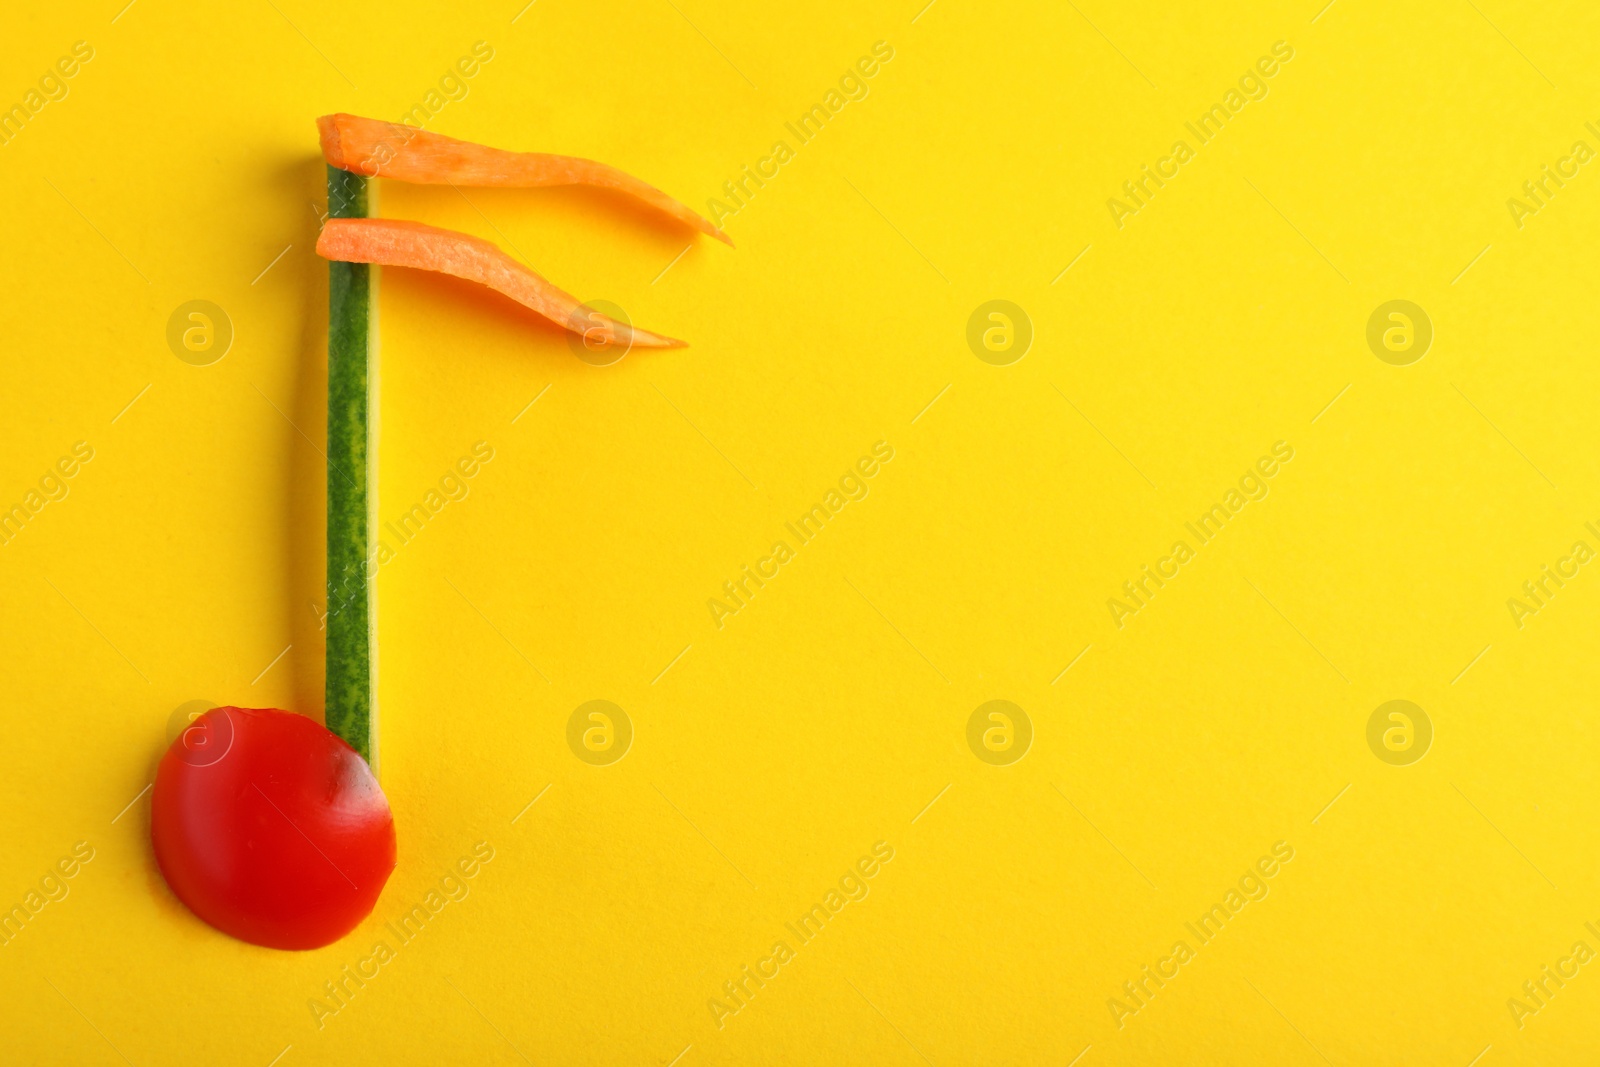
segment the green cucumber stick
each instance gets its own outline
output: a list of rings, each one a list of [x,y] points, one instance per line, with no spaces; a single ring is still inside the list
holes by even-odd
[[[327,523],[327,601],[325,719],[327,727],[378,769],[378,662],[375,547],[377,534],[378,376],[376,268],[364,263],[330,261],[328,374]],[[327,167],[328,215],[335,218],[367,218],[373,182],[363,176],[331,166]]]

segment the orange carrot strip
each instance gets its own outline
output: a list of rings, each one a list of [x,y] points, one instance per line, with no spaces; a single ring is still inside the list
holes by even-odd
[[[318,254],[330,260],[408,267],[439,272],[483,284],[519,302],[559,326],[582,335],[596,329],[625,345],[648,347],[683,347],[686,342],[626,325],[582,306],[579,301],[509,256],[492,243],[470,235],[410,221],[375,218],[330,218],[325,224],[315,247]]]
[[[371,177],[377,176],[418,184],[447,184],[476,187],[536,187],[582,185],[612,189],[628,194],[666,215],[732,245],[731,239],[720,229],[682,203],[650,185],[611,166],[578,157],[501,150],[451,138],[410,126],[339,113],[317,119],[324,156],[329,165]]]

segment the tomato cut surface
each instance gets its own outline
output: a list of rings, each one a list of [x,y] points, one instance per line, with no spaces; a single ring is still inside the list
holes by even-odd
[[[152,842],[161,871],[176,894],[200,919],[240,940],[279,949],[310,949],[330,944],[351,931],[370,913],[395,864],[396,840],[391,809],[367,763],[346,743],[312,719],[279,710],[226,707],[207,711],[177,737],[160,762],[152,797]]]

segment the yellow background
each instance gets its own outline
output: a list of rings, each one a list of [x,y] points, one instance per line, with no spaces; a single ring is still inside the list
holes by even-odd
[[[80,839],[97,855],[0,955],[8,1063],[478,1063],[1291,1064],[1578,1064],[1597,1057],[1600,969],[1589,965],[1519,1029],[1506,1002],[1600,923],[1594,765],[1600,575],[1589,566],[1519,630],[1505,603],[1600,520],[1593,349],[1600,176],[1593,162],[1519,230],[1504,203],[1600,121],[1599,15],[1586,4],[1295,2],[1196,5],[903,3],[733,4],[716,0],[346,5],[260,0],[214,5],[111,1],[5,14],[0,102],[15,102],[78,39],[96,55],[0,154],[5,240],[0,503],[15,503],[80,439],[96,456],[0,553],[5,729],[0,762],[0,904],[16,903]],[[692,347],[592,368],[528,315],[457,282],[392,269],[382,277],[382,513],[394,519],[480,439],[497,455],[380,575],[384,781],[400,830],[400,862],[370,923],[336,946],[294,955],[239,944],[199,923],[167,891],[150,855],[146,793],[174,709],[194,699],[320,713],[326,266],[312,253],[324,192],[313,118],[336,109],[398,119],[479,39],[495,54],[428,128],[497,145],[595,157],[637,174],[697,208],[783,138],[797,153],[727,225],[738,249],[690,237],[597,194],[382,187],[381,212],[488,236],[582,299],[604,298]],[[1279,39],[1296,49],[1269,87],[1120,231],[1105,205]],[[1280,439],[1296,457],[1145,609],[1117,629],[1105,604]],[[745,609],[716,628],[706,604],[880,439],[896,457]],[[479,840],[496,859],[320,1031],[307,1003]],[[854,902],[720,1030],[707,1004],[880,839],[896,854]],[[1149,1005],[1118,1027],[1108,1002],[1281,839],[1296,857]],[[1367,316],[1395,297],[1426,308],[1437,335],[1420,363],[1390,367],[1366,347]],[[601,697],[627,710],[636,738],[620,763],[589,767],[566,747],[571,710]],[[192,298],[223,306],[237,335],[219,363],[191,367],[166,347],[167,316]],[[1390,767],[1366,747],[1368,715],[1397,697],[1425,708],[1436,736],[1420,763]],[[1025,308],[1036,337],[1019,363],[991,367],[966,347],[967,316],[996,297]],[[967,717],[991,698],[1022,706],[1036,735],[1020,763],[991,767],[966,746]],[[880,39],[896,54],[809,145],[784,130]]]

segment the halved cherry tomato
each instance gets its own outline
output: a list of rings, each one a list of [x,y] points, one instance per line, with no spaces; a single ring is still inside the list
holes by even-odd
[[[223,707],[206,712],[177,737],[160,762],[152,797],[152,839],[159,866],[172,890],[200,919],[241,940],[279,949],[310,949],[327,945],[353,930],[370,912],[395,865],[396,839],[391,808],[366,762],[341,739],[310,718],[278,710]]]

